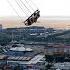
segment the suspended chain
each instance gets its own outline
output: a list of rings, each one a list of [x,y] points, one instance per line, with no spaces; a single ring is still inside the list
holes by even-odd
[[[28,13],[24,10],[23,9],[19,3],[18,4],[17,0],[15,0],[17,4],[24,13],[28,16]]]
[[[20,15],[19,15],[13,6],[10,2],[9,0],[6,0],[7,2],[10,6],[11,8],[12,6],[12,8],[18,16],[21,20],[21,18]]]
[[[25,0],[26,2],[33,11],[35,10],[30,6],[30,5],[27,0]]]
[[[24,1],[20,0],[22,4],[26,7],[28,11],[32,14],[31,12],[23,2]]]
[[[15,0],[18,5],[24,13],[28,16],[27,14],[29,14],[24,10],[23,9],[19,4],[17,1],[18,0]],[[7,0],[7,1],[16,13],[18,15],[19,17],[19,15],[15,9],[9,1],[10,0]],[[28,11],[32,14],[31,12],[23,2],[24,1],[20,0],[22,4],[26,7]],[[30,3],[29,5],[27,0],[25,0],[26,2],[30,7],[34,12],[34,10],[30,5]],[[37,7],[38,10],[38,7],[34,4],[32,0],[30,0],[33,4],[33,5]]]

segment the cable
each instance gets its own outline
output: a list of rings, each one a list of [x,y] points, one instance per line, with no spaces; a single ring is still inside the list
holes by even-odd
[[[10,2],[11,1],[7,0],[7,2],[12,8],[18,16],[19,17],[21,22],[23,22],[23,20],[18,13]],[[19,22],[19,24],[20,24],[20,23]]]
[[[33,11],[35,10],[30,6],[30,3],[29,5],[27,0],[25,0],[26,2],[30,7]]]
[[[7,2],[12,8],[18,16],[19,18],[20,16],[20,20],[21,19],[20,15],[19,15],[13,6],[10,2],[9,0],[6,0]]]
[[[26,6],[23,2],[24,1],[20,0],[22,4],[26,7],[28,11],[32,14],[31,12]]]
[[[18,0],[15,0],[17,4],[24,13],[28,16],[28,13],[24,10],[23,9],[19,4],[17,1]]]
[[[27,17],[28,15],[28,13],[24,10],[26,9],[23,9],[17,1],[18,0],[15,0],[20,9],[26,14]]]

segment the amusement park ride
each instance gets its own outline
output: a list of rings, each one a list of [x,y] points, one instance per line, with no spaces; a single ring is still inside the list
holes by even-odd
[[[31,13],[31,15],[30,16],[28,16],[28,18],[24,21],[24,23],[26,26],[32,25],[33,23],[36,23],[39,17],[40,17],[40,11],[37,7],[33,2],[32,0],[29,0],[29,1],[28,0],[25,0],[23,1],[23,0],[14,0],[21,10],[27,15],[29,14],[27,12]],[[16,13],[19,16],[16,10],[15,10],[15,8],[13,8],[13,5],[11,3],[10,0],[7,0],[7,1],[11,6]],[[34,8],[31,6],[31,4],[29,4],[29,1],[31,1],[34,6],[37,8],[35,11]],[[26,11],[21,8],[24,6],[28,10]],[[30,8],[29,9],[24,2],[25,1]],[[33,10],[33,13],[31,13],[31,10]],[[19,1],[21,1],[19,2]],[[20,4],[20,3],[22,3]],[[21,5],[21,4],[23,4]],[[32,9],[30,10],[30,9]]]

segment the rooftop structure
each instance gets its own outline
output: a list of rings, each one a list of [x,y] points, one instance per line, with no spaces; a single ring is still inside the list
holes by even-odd
[[[1,63],[0,64],[6,64],[6,63],[12,67],[16,67],[14,66],[19,65],[23,67],[23,69],[24,70],[24,68],[30,70],[28,69],[29,65],[31,68],[29,69],[35,69],[39,67],[41,66],[39,66],[36,64],[42,63],[43,65],[44,61],[40,61],[44,58],[44,55],[41,54],[35,51],[34,51],[32,47],[29,47],[29,44],[27,47],[22,44],[14,44],[14,47],[12,44],[11,47],[8,48],[7,52],[4,52],[5,57],[6,55],[5,59],[1,56],[2,59],[0,59]],[[41,67],[41,68],[42,68],[43,67]]]

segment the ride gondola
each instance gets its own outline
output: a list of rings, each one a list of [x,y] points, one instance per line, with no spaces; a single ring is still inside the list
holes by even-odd
[[[28,26],[32,24],[37,22],[37,20],[40,16],[40,11],[38,10],[36,10],[29,18],[24,21],[24,23],[27,27]]]

